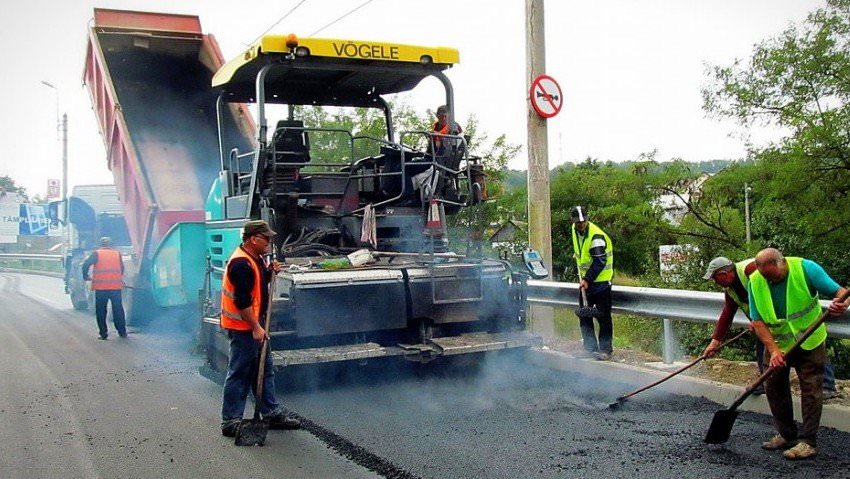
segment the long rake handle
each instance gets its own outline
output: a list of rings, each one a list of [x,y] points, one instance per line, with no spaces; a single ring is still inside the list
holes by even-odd
[[[267,355],[268,347],[267,340],[264,338],[260,346],[261,350],[260,349],[257,379],[256,394],[257,405],[254,414],[255,418],[259,417],[260,406],[259,405],[262,401],[265,366],[265,362]],[[264,322],[264,329],[267,335],[270,322],[277,273],[273,270],[271,279],[269,284],[268,305],[265,313]]]
[[[755,389],[770,377],[777,369],[770,366],[757,380],[748,387],[745,390],[732,404],[728,409],[730,411],[737,409],[752,393]],[[783,357],[787,357],[792,352],[798,348],[820,325],[826,321],[830,314],[828,309],[821,314],[819,318],[806,329],[783,355]],[[844,293],[838,299],[843,303],[850,295],[850,289],[846,289]]]
[[[692,362],[678,369],[667,376],[648,385],[642,387],[634,391],[622,396],[616,399],[619,401],[626,399],[646,390],[656,386],[683,372],[709,357],[708,355],[703,354]],[[718,346],[715,351],[720,349],[735,341],[750,331],[746,329]]]

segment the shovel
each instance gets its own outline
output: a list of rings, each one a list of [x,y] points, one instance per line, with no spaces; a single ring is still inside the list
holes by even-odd
[[[611,409],[616,409],[627,399],[639,393],[658,385],[683,372],[709,357],[709,356],[705,354],[700,356],[692,362],[678,369],[667,376],[648,385],[642,387],[629,393],[619,397],[607,407]],[[716,351],[735,341],[750,331],[746,329],[718,346],[715,351]]]
[[[728,409],[717,411],[714,416],[704,441],[709,444],[718,444],[725,443],[729,438],[735,421],[738,415],[737,408],[751,395],[754,390],[771,376],[777,370],[770,366],[756,381],[746,388],[744,392],[738,397]],[[786,357],[808,338],[829,316],[829,310],[822,312],[820,317],[803,332],[782,357]],[[850,290],[847,290],[838,300],[844,302],[850,295]]]
[[[594,307],[588,307],[587,304],[586,294],[584,289],[580,287],[582,301],[582,305],[575,310],[575,314],[582,320],[591,319],[598,314],[598,310]]]
[[[242,420],[237,430],[235,438],[235,445],[240,446],[263,446],[267,435],[269,426],[268,423],[260,418],[260,411],[262,400],[265,367],[265,363],[268,347],[268,342],[265,338],[260,346],[258,370],[257,374],[255,394],[255,405],[253,418],[249,420]],[[269,286],[269,301],[264,320],[264,328],[267,335],[270,322],[271,313],[277,273],[273,271],[271,280]]]

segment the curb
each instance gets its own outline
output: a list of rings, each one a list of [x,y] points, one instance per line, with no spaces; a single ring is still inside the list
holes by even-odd
[[[554,370],[574,372],[596,378],[632,385],[634,389],[661,379],[670,373],[627,364],[591,359],[577,358],[564,352],[556,351],[543,347],[529,349],[526,357],[529,363]],[[651,390],[664,391],[673,394],[704,398],[722,405],[730,405],[746,388],[721,382],[687,376],[681,374],[655,387]],[[821,421],[821,427],[830,427],[846,432],[850,432],[850,408],[839,405],[824,403]],[[738,409],[742,410],[770,415],[770,410],[765,396],[750,396]],[[796,418],[801,417],[799,396],[793,396]],[[635,395],[635,400],[641,396]]]

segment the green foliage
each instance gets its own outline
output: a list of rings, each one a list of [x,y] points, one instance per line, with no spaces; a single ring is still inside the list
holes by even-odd
[[[688,224],[693,233],[717,232],[705,246],[719,252],[729,251],[740,257],[751,254],[761,247],[777,246],[787,255],[804,256],[822,263],[838,282],[846,282],[850,276],[850,237],[844,233],[850,222],[850,209],[846,206],[850,193],[850,39],[850,0],[830,0],[824,7],[810,14],[806,21],[758,44],[747,62],[737,61],[730,66],[715,66],[710,69],[711,83],[703,89],[704,108],[710,115],[734,119],[744,126],[759,124],[782,127],[788,134],[774,145],[751,152],[751,161],[718,175],[710,181],[696,211],[717,213],[700,225]],[[743,205],[741,198],[744,180],[752,187],[752,243],[749,247],[740,241],[739,223]]]
[[[7,193],[17,193],[23,196],[26,196],[26,192],[24,188],[17,185],[14,180],[9,175],[0,176],[0,191]]]

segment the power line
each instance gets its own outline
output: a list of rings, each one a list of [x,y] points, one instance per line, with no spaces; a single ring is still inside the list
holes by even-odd
[[[302,0],[298,3],[291,9],[281,17],[274,23],[248,44],[249,45],[253,44],[263,36],[270,31],[290,15],[303,4],[308,0]]]
[[[315,35],[334,24],[360,9],[373,1],[374,0],[366,0],[365,2],[339,17],[309,35],[311,37]]]

